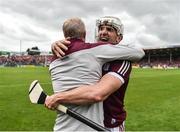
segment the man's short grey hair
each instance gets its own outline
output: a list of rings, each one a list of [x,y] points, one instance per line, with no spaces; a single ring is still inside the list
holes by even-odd
[[[86,32],[85,25],[84,23],[80,18],[76,17],[75,18],[71,18],[66,20],[63,25],[63,30],[64,36],[65,38],[69,37],[72,38],[76,38],[80,39],[85,38]]]

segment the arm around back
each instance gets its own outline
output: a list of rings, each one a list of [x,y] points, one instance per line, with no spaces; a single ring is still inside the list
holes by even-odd
[[[95,56],[101,61],[104,63],[115,60],[127,60],[131,61],[135,62],[133,61],[138,61],[145,55],[144,51],[140,48],[128,47],[130,46],[124,45],[116,45],[106,44],[108,45],[104,45],[98,46],[92,49],[91,53]]]
[[[94,103],[99,102],[104,100],[111,94],[117,90],[123,83],[120,79],[110,74],[105,74],[98,83],[93,85],[87,85],[78,87],[68,91],[62,92],[57,93],[49,97],[46,101],[46,106],[49,108],[53,108],[57,107],[57,105],[61,103],[76,104],[80,105],[85,104]]]
[[[103,101],[110,95],[121,87],[123,83],[119,78],[110,74],[105,74],[98,83],[93,86],[92,92],[91,94],[92,98],[94,101],[95,102]]]

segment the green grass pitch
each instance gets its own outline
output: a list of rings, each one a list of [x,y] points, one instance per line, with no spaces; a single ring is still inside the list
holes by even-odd
[[[173,131],[180,130],[180,70],[166,70],[144,69],[133,69],[131,76],[130,82],[128,87],[125,99],[125,106],[128,112],[128,116],[126,122],[126,130],[131,131],[145,131],[149,130],[154,131]],[[48,110],[43,106],[31,104],[28,97],[28,90],[29,86],[32,81],[37,79],[41,84],[43,88],[48,94],[52,93],[50,77],[48,70],[48,68],[38,67],[31,67],[27,68],[0,68],[0,131],[51,131],[54,124],[54,120],[56,116],[56,113]]]

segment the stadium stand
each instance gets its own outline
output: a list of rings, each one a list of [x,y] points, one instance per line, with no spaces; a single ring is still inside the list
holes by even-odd
[[[30,65],[39,66],[48,66],[50,63],[52,59],[52,55],[14,55],[10,56],[0,56],[0,65],[3,66],[8,66],[12,67],[19,66],[32,66]]]
[[[150,68],[164,69],[168,68],[171,69],[176,68],[180,68],[180,45],[176,45],[178,46],[171,46],[164,48],[154,48],[145,50],[145,56],[139,63],[135,63],[134,65],[135,67]]]
[[[138,68],[147,68],[168,69],[180,68],[180,45],[176,45],[178,46],[171,46],[164,48],[152,48],[145,50],[145,54],[146,53],[144,57],[140,62],[136,63],[133,64],[133,67]],[[6,55],[0,55],[0,67],[9,66],[13,66],[11,67],[18,66],[49,66],[50,63],[52,59],[52,54],[48,54],[44,55],[40,54],[41,55],[33,55],[10,54]]]

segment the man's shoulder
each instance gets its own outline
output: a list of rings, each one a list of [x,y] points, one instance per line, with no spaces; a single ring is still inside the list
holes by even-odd
[[[74,40],[74,42],[73,40],[69,46],[68,45],[68,50],[66,51],[65,52],[66,55],[79,51],[90,49],[92,49],[99,46],[107,45],[109,43],[90,43],[79,40]]]
[[[110,43],[105,42],[101,42],[91,43],[87,42],[86,44],[85,42],[86,46],[92,47],[91,48],[103,45],[106,45]]]
[[[133,68],[132,67],[131,62],[126,60],[114,60],[116,61],[112,61],[107,63],[103,65],[103,72],[107,72],[112,71],[116,72],[120,70],[121,69],[125,68],[125,67],[129,69]]]

